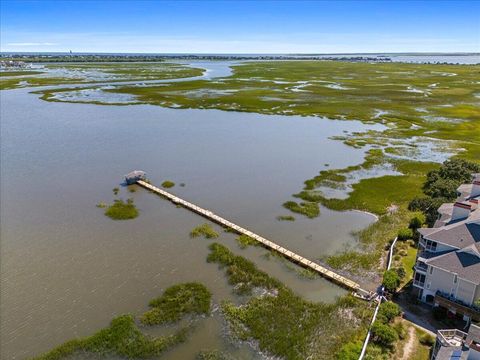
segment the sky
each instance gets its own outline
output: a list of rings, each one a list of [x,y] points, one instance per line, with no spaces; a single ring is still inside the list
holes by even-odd
[[[480,0],[458,1],[381,1],[148,1],[91,1],[44,1],[0,0],[0,52],[62,52],[151,53],[320,53],[417,52],[480,52]]]

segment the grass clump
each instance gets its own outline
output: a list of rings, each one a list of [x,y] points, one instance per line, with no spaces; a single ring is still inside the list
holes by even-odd
[[[195,227],[190,233],[190,238],[195,238],[201,236],[202,236],[207,239],[209,239],[218,238],[219,234],[207,223]]]
[[[105,215],[109,217],[114,220],[124,220],[133,219],[138,217],[139,213],[132,199],[128,199],[126,202],[121,199],[114,200],[114,203],[105,210]]]
[[[295,217],[290,215],[280,215],[282,216],[278,216],[275,218],[279,221],[295,221]]]
[[[144,313],[141,318],[141,322],[147,325],[157,325],[180,320],[185,315],[190,313],[201,314],[209,314],[211,299],[211,294],[205,286],[199,283],[186,283],[172,286],[166,289],[162,296],[151,301],[149,305],[152,309]]]
[[[257,269],[253,263],[240,256],[235,255],[226,247],[218,243],[214,243],[209,246],[210,252],[207,258],[208,263],[218,263],[221,267],[225,267],[230,284],[234,286],[234,289],[237,294],[250,294],[255,287],[259,287],[267,289],[271,289],[281,287],[281,283],[276,280],[271,278],[263,272]]]
[[[285,359],[297,360],[311,358],[319,359],[330,358],[340,347],[346,338],[360,338],[364,336],[372,311],[368,308],[369,304],[362,302],[350,296],[339,298],[335,304],[314,303],[305,300],[278,281],[260,270],[251,262],[230,252],[227,248],[219,244],[212,244],[210,248],[211,252],[207,258],[208,262],[216,262],[225,268],[228,279],[237,292],[257,286],[269,290],[265,296],[253,297],[244,305],[238,307],[228,301],[222,304],[223,313],[228,321],[233,335],[241,340],[255,339],[258,343],[260,350]]]
[[[320,213],[319,206],[317,203],[313,202],[302,202],[298,203],[294,201],[288,201],[283,204],[283,206],[293,212],[301,214],[306,216],[309,218],[313,218],[317,217]]]
[[[430,334],[426,333],[424,333],[424,334],[420,336],[419,341],[422,345],[433,346],[433,345],[435,342],[435,337]]]
[[[245,234],[241,234],[236,239],[239,245],[242,249],[247,248],[247,247],[252,245],[253,246],[259,245],[258,241]]]
[[[235,359],[228,354],[227,354],[218,350],[212,350],[208,351],[202,351],[198,353],[195,359],[198,360],[233,360]]]
[[[110,356],[114,355],[134,359],[142,359],[157,356],[173,345],[185,341],[186,337],[186,330],[181,330],[173,335],[155,338],[144,335],[137,327],[132,315],[123,315],[113,319],[108,327],[89,337],[71,340],[34,359],[37,360],[56,360],[66,358],[76,352],[82,351],[90,353],[96,353],[105,356]]]
[[[171,181],[167,180],[168,181],[165,181],[160,185],[164,188],[171,188],[175,186],[175,183]]]

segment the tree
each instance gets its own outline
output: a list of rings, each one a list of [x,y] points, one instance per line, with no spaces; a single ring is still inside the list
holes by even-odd
[[[400,279],[396,271],[392,269],[391,269],[384,272],[383,281],[382,283],[386,290],[390,292],[395,292],[400,283]]]
[[[425,222],[426,220],[425,215],[421,214],[418,214],[415,216],[410,220],[409,227],[411,229],[414,231],[421,227]]]
[[[371,329],[373,340],[378,343],[385,346],[391,346],[394,342],[398,340],[398,334],[394,329],[387,325],[379,321],[375,321]]]

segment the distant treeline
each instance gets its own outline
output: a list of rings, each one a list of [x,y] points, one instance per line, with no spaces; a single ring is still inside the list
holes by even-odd
[[[295,55],[167,55],[163,54],[155,55],[133,55],[123,54],[119,55],[103,54],[88,55],[74,54],[64,54],[60,55],[46,54],[2,54],[0,60],[7,61],[18,61],[39,63],[54,62],[155,62],[169,60],[323,60],[338,61],[361,62],[390,62],[391,58],[385,57],[344,56],[329,56],[301,55],[303,56]]]

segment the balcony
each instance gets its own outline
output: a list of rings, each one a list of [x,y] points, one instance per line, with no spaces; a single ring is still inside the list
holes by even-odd
[[[425,282],[423,282],[418,280],[414,280],[413,283],[414,286],[418,287],[423,289],[424,287]]]
[[[442,293],[441,291],[437,291],[434,298],[434,302],[445,308],[449,309],[469,317],[475,321],[480,321],[480,308],[474,305],[469,305],[453,297],[446,293]]]
[[[428,268],[428,264],[427,266],[424,262],[418,261],[417,262],[414,267],[416,271],[418,271],[426,273]]]

